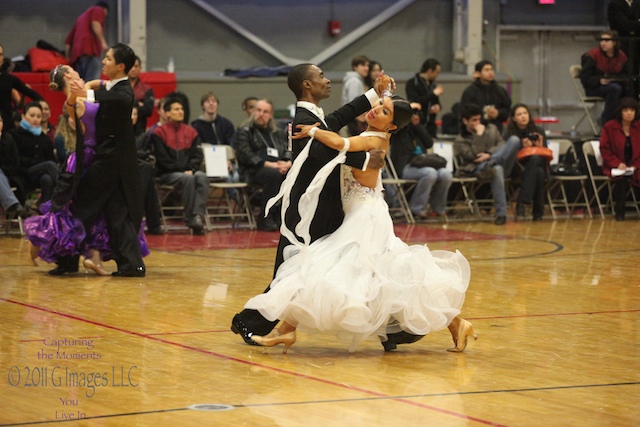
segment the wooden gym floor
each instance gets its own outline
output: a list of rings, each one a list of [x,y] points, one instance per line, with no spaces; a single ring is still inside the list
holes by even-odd
[[[640,332],[640,220],[616,222],[609,218],[507,223],[503,228],[486,222],[397,226],[397,235],[414,244],[428,243],[431,249],[458,249],[470,260],[473,275],[462,316],[472,322],[479,337],[461,355],[445,351],[453,344],[447,329],[387,354],[376,340],[365,341],[353,355],[333,336],[300,333],[294,346],[283,356],[282,346],[269,348],[248,346],[229,330],[231,319],[249,297],[264,290],[271,276],[278,233],[220,230],[201,236],[174,234],[148,237],[152,253],[146,260],[148,272],[144,279],[100,277],[87,273],[61,278],[46,275],[50,265],[31,266],[27,260],[28,244],[20,237],[0,237],[0,397],[0,426],[180,426],[636,426],[640,424],[640,366],[638,354]]]

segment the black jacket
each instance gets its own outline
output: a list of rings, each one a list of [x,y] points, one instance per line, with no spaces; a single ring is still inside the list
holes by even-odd
[[[494,80],[487,85],[483,84],[478,78],[473,83],[466,88],[462,95],[460,103],[462,107],[466,104],[473,103],[483,108],[488,105],[493,105],[499,112],[498,118],[488,121],[483,118],[483,123],[493,123],[500,131],[502,128],[502,123],[508,119],[511,105],[511,99],[505,89],[499,85]]]

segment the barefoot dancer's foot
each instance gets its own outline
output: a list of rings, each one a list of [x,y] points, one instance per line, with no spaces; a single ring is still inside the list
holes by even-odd
[[[30,244],[30,249],[29,256],[30,254],[30,259],[33,265],[36,266],[38,265],[37,261],[38,255],[40,248],[35,246],[32,244]]]

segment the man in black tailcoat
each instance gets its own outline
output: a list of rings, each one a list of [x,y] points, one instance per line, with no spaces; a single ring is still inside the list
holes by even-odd
[[[102,62],[102,73],[111,79],[106,82],[100,81],[98,90],[85,89],[82,81],[71,82],[71,90],[80,97],[86,97],[88,103],[94,101],[100,103],[96,118],[96,159],[80,181],[72,208],[72,213],[83,222],[85,229],[90,229],[100,214],[105,211],[109,236],[109,243],[118,268],[112,275],[123,277],[145,277],[145,268],[140,252],[138,237],[143,214],[143,207],[136,148],[131,116],[134,99],[133,91],[128,81],[127,74],[135,62],[135,54],[129,46],[120,43],[110,48]],[[62,275],[78,271],[78,256],[63,258],[58,264],[58,268],[48,272],[53,275]]]
[[[331,92],[330,81],[318,66],[311,64],[299,64],[291,69],[288,76],[288,84],[297,99],[296,111],[292,126],[294,133],[297,125],[320,123],[319,128],[336,132],[361,114],[371,109],[385,88],[378,86],[332,113],[325,116],[319,105],[320,101],[329,97]],[[339,168],[337,166],[328,178],[320,195],[317,210],[318,214],[313,218],[310,227],[311,242],[335,231],[341,224],[344,217],[341,199]],[[337,151],[332,149],[317,141],[313,141],[308,157],[291,191],[291,203],[284,216],[284,221],[289,230],[294,230],[300,219],[297,207],[300,198],[319,170],[337,155]],[[266,319],[256,310],[246,309],[234,316],[231,327],[233,332],[241,335],[246,343],[256,345],[251,338],[252,334],[267,335],[279,321],[272,322]],[[384,162],[382,149],[369,152],[359,152],[347,153],[346,164],[359,169],[374,168],[381,168]],[[275,263],[274,274],[283,261],[283,249],[291,243],[281,234]],[[293,140],[292,151],[294,160],[308,142],[309,138]]]

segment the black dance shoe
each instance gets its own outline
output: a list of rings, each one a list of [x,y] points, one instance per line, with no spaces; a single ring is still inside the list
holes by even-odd
[[[494,224],[497,225],[505,225],[507,221],[507,220],[506,216],[499,216],[495,219]]]
[[[387,341],[382,342],[385,352],[389,352],[396,349],[398,344],[408,344],[413,343],[418,341],[424,337],[423,335],[417,335],[409,333],[404,331],[399,331],[401,332],[387,334]]]
[[[117,277],[145,277],[146,271],[145,266],[138,266],[140,267],[135,267],[120,269],[118,271],[111,273],[112,276]]]
[[[52,270],[48,271],[48,274],[54,276],[62,276],[72,274],[74,274],[78,272],[78,266],[73,267],[63,266],[58,266],[58,267]]]
[[[253,345],[259,345],[251,339],[253,332],[248,329],[242,320],[240,320],[237,314],[232,318],[231,331],[235,334],[240,334],[246,344]]]

